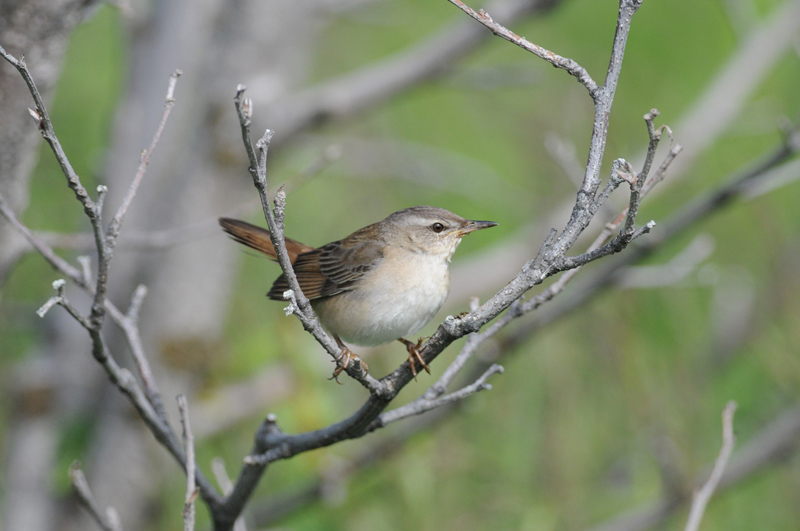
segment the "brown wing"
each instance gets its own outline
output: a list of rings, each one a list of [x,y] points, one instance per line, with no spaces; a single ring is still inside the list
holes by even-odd
[[[343,241],[331,243],[323,247],[319,259],[320,273],[328,279],[325,295],[330,295],[351,289],[354,283],[361,279],[365,274],[376,267],[384,257],[383,244],[371,239],[361,239],[357,232]]]
[[[314,299],[322,297],[327,279],[320,273],[319,262],[319,257],[322,251],[321,249],[313,249],[315,250],[299,255],[292,265],[304,295],[309,299]],[[277,300],[284,300],[283,293],[290,288],[283,274],[276,279],[267,295],[270,299]]]
[[[276,255],[274,247],[271,241],[269,231],[261,227],[239,220],[223,217],[218,220],[224,231],[231,235],[234,240],[255,250],[264,253],[272,260],[276,260]],[[314,248],[296,241],[289,238],[284,238],[291,263],[294,263],[299,255],[313,251]]]
[[[360,230],[344,240],[330,243],[320,248],[299,256],[293,266],[303,293],[309,299],[331,296],[352,289],[354,284],[368,272],[377,266],[383,257],[383,245],[369,238],[361,237]],[[282,274],[274,283],[268,295],[272,299],[283,300],[283,292],[290,288],[285,278]]]

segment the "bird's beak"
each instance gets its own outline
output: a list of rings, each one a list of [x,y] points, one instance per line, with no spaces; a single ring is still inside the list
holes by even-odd
[[[498,225],[498,223],[491,221],[483,221],[467,220],[464,225],[464,226],[459,229],[458,233],[459,237],[463,236],[472,232],[482,229],[493,227]]]

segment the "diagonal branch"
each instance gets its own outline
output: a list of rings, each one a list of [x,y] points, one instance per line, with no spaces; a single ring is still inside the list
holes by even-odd
[[[429,397],[427,393],[407,404],[383,413],[373,421],[369,428],[370,431],[387,426],[389,424],[412,416],[419,415],[440,407],[445,406],[468,397],[478,392],[491,389],[491,385],[485,382],[494,374],[503,374],[504,368],[497,364],[493,364],[473,382],[451,393],[436,397]]]
[[[67,179],[68,186],[74,193],[78,201],[82,204],[87,215],[92,217],[96,207],[70,163],[54,131],[53,126],[42,97],[25,63],[24,57],[17,59],[0,46],[0,55],[18,71],[28,87],[30,93],[33,98],[36,109],[29,111],[35,122],[40,133],[50,146],[63,173]]]
[[[565,304],[549,307],[549,313],[539,315],[537,320],[515,330],[512,334],[501,338],[493,348],[504,358],[509,357],[537,331],[560,318],[576,307],[584,305],[593,297],[624,280],[619,272],[662,248],[665,244],[683,233],[683,229],[676,230],[677,223],[686,217],[688,210],[700,211],[698,207],[679,212],[663,225],[664,236],[648,241],[649,252],[641,252],[640,248],[631,249],[607,269],[586,282]],[[745,478],[796,449],[800,427],[800,407],[795,406],[777,417],[734,456],[720,482],[719,488],[724,489]],[[740,175],[728,176],[727,183],[697,203],[705,206],[705,216],[722,212],[732,201],[720,201],[721,197],[736,198],[747,192],[753,183],[762,181],[779,165],[785,162],[800,150],[800,131],[789,130],[784,143],[749,170]],[[679,508],[683,500],[672,499],[673,492],[666,497],[593,529],[595,531],[631,531],[648,529],[655,526]],[[268,502],[256,513],[259,525],[273,524],[286,514],[320,498],[326,489],[326,474],[322,473],[309,487]],[[374,463],[370,456],[396,448],[411,435],[437,423],[455,410],[451,407],[436,409],[436,415],[427,415],[411,428],[407,427],[365,454],[356,456],[347,468],[348,475]],[[484,330],[470,336],[456,359],[471,353],[522,313],[523,308],[535,309],[556,296],[552,293],[544,297],[535,297],[525,303],[512,305],[509,310]],[[667,156],[661,166],[651,177],[652,181],[661,179],[667,167],[681,149],[676,145]],[[488,369],[490,363],[480,362],[470,371],[465,380],[474,379]],[[614,228],[606,228],[590,248],[597,247],[609,237]],[[445,392],[433,385],[427,392],[437,397]],[[560,277],[556,284],[560,283],[577,270],[570,270]],[[686,227],[694,226],[700,218],[694,216]],[[624,217],[622,213],[614,222],[617,226]],[[649,179],[643,190],[648,191]],[[552,285],[542,295],[551,291]],[[454,363],[445,372],[453,368]]]
[[[85,507],[93,519],[103,531],[122,531],[121,525],[117,511],[112,507],[107,507],[105,512],[102,511],[96,501],[89,487],[88,482],[79,464],[76,460],[70,467],[69,473],[73,489],[81,505]]]
[[[525,38],[519,36],[492,18],[488,12],[482,9],[475,11],[460,0],[447,0],[472,18],[485,26],[494,34],[532,53],[538,57],[550,63],[555,67],[566,71],[584,85],[593,98],[598,89],[596,82],[591,78],[586,69],[571,59],[563,57],[529,41]]]
[[[456,339],[477,331],[517,301],[524,293],[557,271],[556,266],[594,217],[599,205],[616,185],[612,183],[600,197],[595,197],[599,182],[597,174],[605,145],[607,122],[620,70],[620,65],[632,17],[640,3],[621,0],[614,47],[605,84],[591,94],[595,103],[595,120],[587,176],[577,198],[571,218],[559,236],[554,230],[544,244],[537,257],[525,264],[519,274],[502,290],[477,309],[458,317],[449,316],[420,351],[428,364]],[[343,421],[321,429],[294,435],[285,434],[279,429],[275,416],[269,416],[256,435],[252,453],[248,457],[231,494],[220,512],[214,514],[215,524],[219,529],[229,529],[251,495],[260,477],[271,462],[291,457],[299,453],[333,444],[342,440],[363,436],[389,403],[412,378],[409,362],[405,363],[375,384],[370,396],[361,408]],[[252,176],[261,197],[264,211],[280,264],[290,284],[294,298],[291,309],[333,357],[338,352],[327,347],[324,332],[318,336],[314,332],[319,324],[294,277],[285,247],[282,230],[283,197],[278,193],[274,214],[266,192],[266,151],[271,135],[269,129],[260,142],[258,158],[251,143],[249,129],[253,103],[242,99],[244,88],[240,84],[235,100]],[[492,369],[477,379],[473,388],[468,387],[439,399],[425,397],[418,403],[421,408],[449,403],[466,393],[485,388],[485,379],[500,369]]]
[[[273,131],[268,129],[256,145],[259,151],[258,157],[251,142],[250,133],[252,110],[252,100],[243,98],[246,88],[239,84],[234,100],[241,127],[242,136],[250,163],[249,170],[260,196],[272,243],[276,251],[277,259],[291,289],[285,295],[290,301],[289,308],[301,322],[305,330],[312,334],[324,349],[337,361],[343,356],[341,350],[335,342],[324,330],[318,320],[309,301],[302,292],[286,249],[283,223],[285,204],[285,193],[279,189],[276,195],[274,212],[270,204],[267,181],[267,154]],[[385,396],[389,390],[383,384],[367,373],[361,363],[352,363],[345,371],[376,396]]]
[[[285,142],[308,128],[335,119],[339,119],[364,112],[393,96],[425,80],[442,76],[458,60],[476,49],[489,35],[466,18],[438,30],[431,36],[381,61],[301,91],[294,95],[269,103],[265,115],[271,117],[273,127],[282,134],[276,141]],[[497,19],[508,22],[520,19],[524,16],[553,8],[562,0],[495,0],[486,6]]]

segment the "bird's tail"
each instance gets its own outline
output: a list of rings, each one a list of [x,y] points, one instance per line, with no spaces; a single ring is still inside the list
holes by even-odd
[[[271,240],[269,231],[261,227],[236,219],[221,217],[218,221],[222,228],[226,232],[236,241],[266,255],[272,260],[276,260],[276,252]],[[286,247],[291,262],[294,263],[298,255],[312,251],[314,248],[293,240],[289,238],[285,238]]]

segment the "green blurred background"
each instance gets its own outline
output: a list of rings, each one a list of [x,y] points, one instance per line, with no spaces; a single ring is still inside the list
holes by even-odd
[[[595,525],[659,498],[671,473],[686,487],[717,455],[721,438],[720,413],[728,399],[739,402],[735,428],[741,445],[800,398],[800,185],[790,184],[754,199],[738,202],[669,243],[642,266],[666,265],[700,236],[710,255],[676,281],[658,285],[656,273],[644,285],[611,289],[535,335],[501,361],[506,373],[492,378],[493,390],[470,397],[457,414],[425,431],[277,524],[288,529],[578,529]],[[492,39],[437,79],[415,87],[363,114],[317,128],[270,152],[270,179],[291,184],[332,143],[345,154],[289,193],[288,235],[309,244],[322,245],[405,206],[433,203],[474,219],[493,219],[501,226],[463,241],[453,265],[490,253],[498,242],[515,241],[533,256],[553,221],[554,207],[575,197],[574,179],[545,147],[554,138],[574,147],[577,164],[584,162],[593,115],[585,89],[564,73],[499,39]],[[227,429],[198,441],[198,464],[205,469],[219,455],[234,474],[264,413],[274,412],[288,433],[314,429],[348,416],[365,399],[363,389],[350,381],[339,387],[325,379],[331,363],[294,320],[283,318],[282,306],[263,297],[279,269],[242,252],[222,338],[204,354],[178,352],[167,363],[192,375],[198,401],[274,364],[292,380],[281,400]],[[648,141],[641,115],[655,106],[679,143],[688,111],[755,30],[785,4],[779,1],[733,1],[647,0],[634,19],[611,121],[605,167],[617,156],[637,161]],[[74,166],[89,188],[102,181],[115,106],[127,84],[130,33],[119,9],[105,4],[74,32],[51,112],[56,129]],[[798,36],[710,146],[696,156],[679,180],[667,183],[644,207],[640,219],[661,222],[693,198],[707,191],[781,143],[780,123],[800,112]],[[306,83],[322,82],[392,54],[464,15],[445,2],[400,0],[375,2],[331,14],[316,43]],[[800,524],[800,461],[794,454],[712,499],[702,528],[706,530],[797,529]],[[613,1],[569,0],[545,14],[516,23],[512,29],[536,43],[579,62],[600,82],[606,69],[616,14]],[[35,254],[24,257],[5,284],[0,313],[0,371],[6,373],[34,352],[43,327],[33,312],[50,296],[55,273]],[[353,455],[406,430],[402,422],[377,433],[272,465],[250,506],[257,509],[264,498],[303,487],[322,470],[335,470]],[[36,229],[74,231],[87,226],[44,144],[24,221]],[[67,465],[91,450],[92,416],[66,421],[51,484],[54,498],[69,499]],[[184,487],[182,471],[169,462],[153,494],[148,529],[178,529]],[[400,396],[403,403],[425,391],[455,354],[458,342]],[[391,370],[404,358],[401,347],[390,345],[366,356],[376,376]],[[475,278],[469,293],[485,300],[504,280]],[[687,511],[681,508],[660,528],[683,529]],[[234,155],[243,182],[248,181],[244,151]],[[449,301],[448,313],[466,310],[467,297]],[[177,105],[193,87],[179,84]],[[13,412],[3,406],[0,433]],[[102,503],[115,505],[114,492],[103,492]],[[208,525],[207,513],[199,508],[200,529]],[[259,220],[257,207],[247,209],[248,220]],[[211,231],[199,241],[224,237]],[[219,108],[234,114],[228,99]],[[241,79],[229,79],[230,94]],[[167,78],[149,80],[160,88]],[[236,142],[238,129],[226,132]]]

